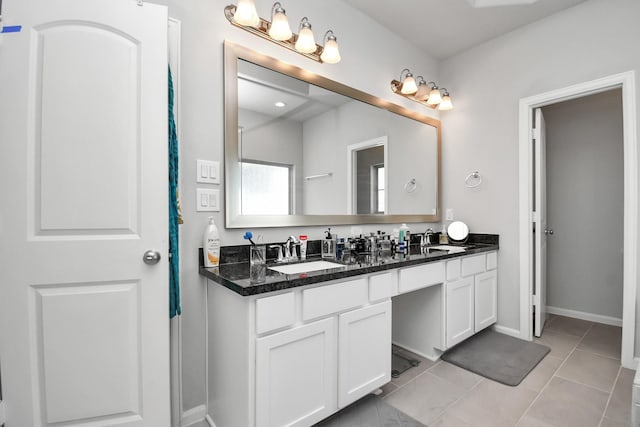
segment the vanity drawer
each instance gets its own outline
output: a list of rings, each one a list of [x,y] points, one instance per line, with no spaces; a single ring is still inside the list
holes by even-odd
[[[497,268],[497,254],[496,252],[492,252],[487,254],[486,259],[486,269],[488,270],[492,270]]]
[[[444,262],[438,262],[401,269],[399,273],[399,293],[403,293],[412,291],[421,288],[444,282],[445,273],[444,272]]]
[[[447,261],[446,264],[446,277],[447,281],[452,281],[458,279],[460,276],[461,260],[459,259],[453,259],[455,260]]]
[[[486,271],[485,270],[486,257],[483,253],[482,255],[472,256],[463,258],[461,262],[461,269],[463,277]]]
[[[318,287],[303,291],[302,298],[302,317],[304,321],[358,307],[368,303],[368,295],[367,278],[359,278],[359,279]]]
[[[372,302],[383,300],[389,298],[393,295],[393,276],[396,272],[384,272],[386,273],[378,274],[374,275],[369,278],[369,300]]]
[[[262,298],[256,300],[256,332],[258,335],[267,332],[292,325],[295,321],[295,297],[293,292],[289,292],[278,295]]]

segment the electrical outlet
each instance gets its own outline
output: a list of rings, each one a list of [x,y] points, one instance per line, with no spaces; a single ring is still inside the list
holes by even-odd
[[[446,216],[445,216],[447,221],[453,221],[454,219],[454,214],[453,209],[449,208],[447,208],[446,211]]]

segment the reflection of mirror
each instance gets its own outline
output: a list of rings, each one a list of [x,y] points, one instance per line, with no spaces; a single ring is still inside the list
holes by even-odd
[[[440,156],[440,122],[327,79],[225,41],[225,164],[226,224],[228,228],[245,227],[416,222],[439,222]]]

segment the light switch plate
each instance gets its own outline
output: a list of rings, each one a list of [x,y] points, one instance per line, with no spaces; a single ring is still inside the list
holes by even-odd
[[[453,221],[454,219],[454,214],[453,209],[449,208],[447,209],[446,210],[446,220],[449,221]]]
[[[196,211],[220,211],[220,206],[219,189],[211,189],[197,188],[196,201]]]
[[[217,161],[197,160],[196,177],[196,182],[201,183],[216,184],[220,184],[220,163]]]

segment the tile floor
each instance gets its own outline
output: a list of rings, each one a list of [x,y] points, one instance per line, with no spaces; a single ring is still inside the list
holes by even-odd
[[[383,391],[386,402],[430,427],[501,427],[506,426],[529,427],[618,427],[630,425],[631,387],[635,371],[620,367],[621,328],[558,316],[551,316],[541,337],[536,341],[550,347],[551,351],[518,387],[508,387],[442,361],[435,363],[425,360],[416,368],[411,369],[384,386]]]

